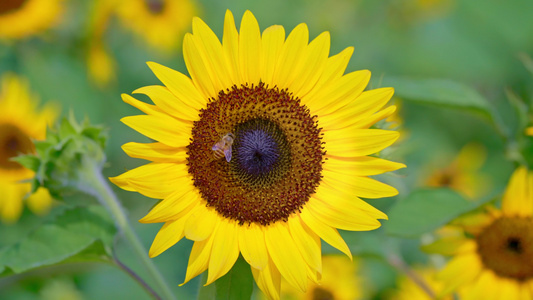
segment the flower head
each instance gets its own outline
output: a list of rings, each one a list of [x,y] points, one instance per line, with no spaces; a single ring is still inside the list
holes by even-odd
[[[183,45],[185,62],[192,78],[155,63],[148,65],[165,86],[147,86],[133,92],[148,95],[155,105],[141,102],[125,94],[122,99],[147,114],[122,118],[125,124],[157,141],[151,144],[127,143],[122,147],[129,156],[146,159],[152,162],[110,179],[121,188],[162,200],[140,221],[146,223],[165,222],[152,244],[150,256],[157,256],[184,237],[195,241],[190,257],[185,282],[208,269],[207,285],[228,272],[240,254],[249,263],[258,286],[272,299],[279,298],[281,275],[293,286],[305,291],[309,279],[316,282],[322,271],[320,237],[351,257],[350,251],[336,229],[371,230],[380,226],[378,219],[386,219],[386,215],[359,198],[391,197],[397,194],[396,189],[368,177],[401,168],[405,165],[367,155],[375,153],[392,144],[398,137],[398,132],[368,128],[374,123],[389,116],[396,107],[382,109],[393,94],[392,87],[363,92],[370,78],[369,70],[343,74],[353,49],[349,48],[337,55],[329,57],[329,35],[326,31],[309,43],[307,26],[301,23],[286,37],[283,26],[271,26],[261,34],[256,20],[250,11],[245,12],[238,32],[230,11],[226,15],[222,43],[204,22],[198,18],[193,19],[193,34],[186,34]]]
[[[519,167],[513,174],[503,197],[501,210],[493,208],[482,214],[475,214],[468,220],[462,221],[466,226],[467,235],[454,242],[454,257],[442,271],[439,275],[444,281],[446,287],[444,294],[457,289],[461,292],[462,299],[494,299],[527,299],[533,297],[533,264],[531,260],[533,253],[533,174],[524,167]]]
[[[1,76],[0,97],[0,220],[7,222],[17,221],[23,209],[23,198],[30,194],[31,184],[21,182],[33,177],[33,172],[11,159],[20,154],[30,154],[34,152],[35,148],[32,140],[41,140],[45,138],[46,127],[56,119],[56,109],[52,106],[48,105],[38,110],[36,106],[36,97],[30,94],[27,82],[11,74]],[[37,213],[42,213],[47,211],[51,203],[51,198],[46,190],[41,190],[27,199],[30,209]]]
[[[6,38],[10,39],[23,38],[37,33],[47,29],[54,25],[58,20],[63,9],[62,4],[63,0],[4,0],[0,2],[0,38]]]

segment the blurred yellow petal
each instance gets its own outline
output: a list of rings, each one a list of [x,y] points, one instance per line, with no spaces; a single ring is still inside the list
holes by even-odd
[[[533,217],[533,173],[529,172],[527,168],[522,166],[522,167],[517,168],[511,177],[502,200],[502,210],[505,215],[510,216]]]

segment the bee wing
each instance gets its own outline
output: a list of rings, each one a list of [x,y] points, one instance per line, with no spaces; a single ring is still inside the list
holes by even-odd
[[[227,147],[225,147],[224,152],[225,157],[228,163],[229,161],[230,163],[232,156],[232,147],[233,146],[229,145],[229,148],[227,144]]]

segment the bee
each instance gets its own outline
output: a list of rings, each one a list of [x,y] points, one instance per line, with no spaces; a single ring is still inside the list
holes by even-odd
[[[212,150],[214,151],[214,157],[217,159],[221,159],[219,158],[225,157],[227,162],[230,162],[232,157],[232,145],[234,141],[235,137],[232,133],[228,133],[222,137],[217,143],[215,143],[211,149]]]

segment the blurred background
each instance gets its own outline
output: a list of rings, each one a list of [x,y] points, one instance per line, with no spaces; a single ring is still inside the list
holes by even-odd
[[[109,140],[106,151],[108,162],[103,174],[113,177],[146,162],[130,158],[120,149],[121,145],[130,141],[147,142],[146,138],[121,123],[119,118],[140,113],[136,109],[122,102],[120,96],[143,86],[160,83],[147,66],[146,61],[154,61],[187,74],[181,51],[181,42],[185,33],[189,32],[193,16],[200,16],[221,38],[225,11],[231,9],[238,25],[245,10],[252,10],[262,30],[273,24],[283,25],[287,33],[301,22],[308,24],[311,40],[325,30],[331,33],[331,56],[352,45],[356,49],[346,72],[367,68],[373,73],[369,88],[381,87],[401,79],[446,79],[471,88],[487,100],[501,118],[501,122],[511,131],[518,129],[516,110],[508,98],[521,99],[531,103],[533,87],[533,24],[532,20],[533,2],[525,0],[500,1],[494,0],[335,0],[325,1],[313,0],[229,1],[207,0],[99,0],[91,1],[57,0],[0,0],[0,75],[10,72],[27,79],[32,92],[41,102],[57,102],[63,116],[71,112],[79,119],[89,118],[93,124],[101,124],[108,128]],[[423,101],[411,101],[399,91],[393,101],[401,107],[392,123],[404,134],[399,142],[382,154],[386,158],[405,163],[409,168],[379,178],[399,188],[400,197],[372,200],[372,204],[385,211],[415,188],[430,185],[449,185],[473,200],[482,200],[502,192],[513,169],[508,146],[497,130],[478,114],[424,104]],[[150,299],[148,294],[124,273],[114,266],[105,264],[75,263],[40,269],[19,275],[0,278],[0,299]],[[357,275],[365,282],[364,299],[382,299],[397,289],[402,276],[391,264],[364,252],[357,260]],[[195,298],[201,282],[198,278],[182,287],[177,287],[184,279],[191,242],[183,240],[153,260],[181,300]],[[155,204],[155,200],[114,187],[144,245],[148,248],[160,225],[136,223]],[[61,205],[56,205],[47,216],[37,216],[26,209],[15,224],[0,224],[0,247],[10,245],[51,217]],[[407,264],[424,265],[429,259],[419,251],[420,239],[404,239],[396,243]],[[359,247],[360,236],[370,237],[362,242],[372,248],[373,235],[380,235],[381,229],[374,233],[343,233],[351,247]],[[117,250],[124,263],[142,274],[142,266],[132,258],[131,251],[118,241]],[[90,196],[70,195],[66,202],[95,202]],[[5,17],[17,9],[21,10],[17,20]],[[459,172],[462,179],[452,184],[447,176],[456,177]],[[339,253],[325,246],[325,253]],[[42,20],[41,24],[32,25],[32,20]],[[31,4],[35,8],[21,11]],[[29,27],[17,31],[16,26]],[[428,92],[427,99],[436,96]]]

